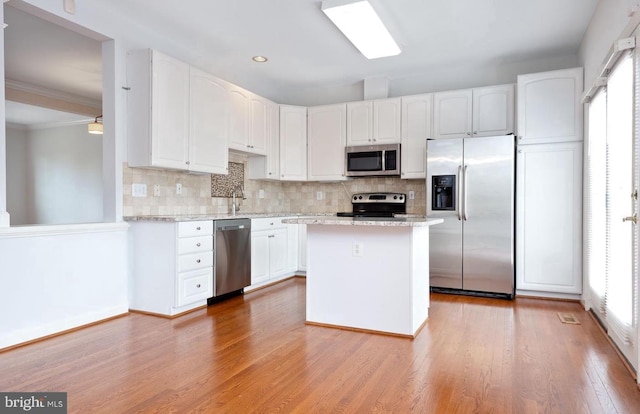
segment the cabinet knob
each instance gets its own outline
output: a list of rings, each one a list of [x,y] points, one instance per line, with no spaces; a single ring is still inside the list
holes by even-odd
[[[196,246],[199,247],[201,246],[201,243],[197,243]]]
[[[478,134],[478,131],[474,131],[473,134],[476,135]]]
[[[201,287],[201,284],[197,284],[196,287],[199,288]]]
[[[472,134],[469,132],[467,132],[466,135],[469,136]]]
[[[201,259],[197,259],[196,262],[197,263],[201,263]]]
[[[199,226],[195,229],[199,231],[200,229],[201,231],[201,227]]]

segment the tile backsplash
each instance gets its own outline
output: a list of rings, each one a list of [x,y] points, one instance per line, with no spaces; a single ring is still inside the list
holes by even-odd
[[[399,178],[361,178],[335,183],[260,181],[247,179],[244,173],[244,191],[246,198],[240,202],[240,213],[335,213],[339,211],[351,211],[350,197],[353,193],[366,192],[397,192],[409,194],[413,190],[416,198],[407,201],[407,213],[425,215],[426,188],[424,180],[403,180]],[[231,200],[228,196],[212,197],[212,175],[199,175],[167,170],[159,170],[130,168],[125,163],[123,172],[124,216],[222,214],[231,212]],[[133,183],[147,184],[147,197],[131,197]],[[232,162],[239,163],[246,169],[246,156],[232,154],[230,158]],[[182,195],[176,194],[176,186],[179,182],[182,186]],[[154,188],[159,185],[159,195],[154,195]],[[265,198],[259,198],[261,190]],[[318,194],[322,199],[318,201]]]

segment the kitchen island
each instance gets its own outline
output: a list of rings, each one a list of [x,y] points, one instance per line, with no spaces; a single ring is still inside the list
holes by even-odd
[[[414,338],[427,320],[429,305],[429,226],[442,223],[442,219],[410,218],[356,218],[328,217],[302,217],[287,219],[283,222],[307,225],[307,257],[306,322],[312,324],[378,332]]]

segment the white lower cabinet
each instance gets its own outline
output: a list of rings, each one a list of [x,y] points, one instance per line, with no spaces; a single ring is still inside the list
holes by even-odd
[[[213,295],[213,220],[173,222],[140,221],[130,223],[132,236],[133,254],[132,272],[130,276],[130,310],[145,312],[167,316],[172,316],[205,305],[207,299]]]
[[[298,229],[296,224],[288,224],[282,223],[283,217],[276,217],[272,218],[264,218],[252,219],[251,247],[252,253],[252,272],[251,285],[249,289],[287,277],[294,275],[298,269],[298,239],[297,235]]]
[[[517,151],[516,241],[516,294],[527,295],[577,299],[582,291],[582,163],[583,151],[581,141],[549,144],[519,145]]]

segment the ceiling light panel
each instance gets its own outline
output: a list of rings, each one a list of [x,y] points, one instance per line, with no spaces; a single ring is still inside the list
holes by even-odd
[[[322,2],[322,10],[365,57],[369,59],[398,55],[401,51],[399,47],[371,5],[367,0],[326,0]]]

